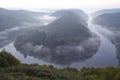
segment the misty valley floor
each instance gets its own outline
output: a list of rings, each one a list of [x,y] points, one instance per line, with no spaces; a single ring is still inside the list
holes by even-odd
[[[7,16],[12,16],[7,18],[13,19],[17,19],[16,22],[10,23],[9,24],[10,26],[0,28],[4,30],[0,32],[0,42],[1,40],[0,46],[0,50],[6,49],[5,50],[9,52],[10,52],[18,59],[23,63],[32,64],[36,63],[37,64],[44,65],[44,64],[48,65],[52,65],[55,67],[59,68],[63,68],[67,66],[79,69],[83,67],[95,67],[118,66],[120,61],[119,56],[119,50],[117,53],[116,48],[117,50],[119,46],[115,47],[117,46],[109,39],[109,36],[105,36],[109,33],[114,33],[109,29],[104,26],[96,24],[93,24],[92,20],[94,19],[90,18],[95,16],[89,16],[81,10],[74,9],[64,10],[59,10],[53,13],[47,12],[49,13],[35,12],[31,12],[23,11],[23,13],[19,13],[19,10],[15,12],[13,11],[8,11],[9,13],[8,15],[7,10],[1,9],[1,11],[3,11],[0,15],[6,14]],[[41,50],[43,54],[45,49],[49,52],[45,52],[48,56],[46,58],[46,56],[42,54],[42,59],[41,56],[40,54],[39,56],[40,48],[42,44],[46,46]],[[57,53],[62,59],[58,59],[58,56],[52,55],[52,58],[49,53],[53,53],[52,52],[55,54]],[[16,14],[20,14],[22,16],[18,16],[12,17]],[[47,39],[43,36],[41,35],[45,35],[46,38],[46,34],[48,34]],[[68,55],[71,57],[68,57],[67,53],[71,53],[73,55]],[[66,56],[68,60],[62,57],[60,56]],[[22,22],[22,25],[19,25],[19,22]],[[26,16],[26,20],[23,20],[25,16]],[[79,46],[77,42],[81,42]],[[7,25],[3,23],[2,23],[1,25]],[[50,45],[54,43],[57,45]],[[39,32],[43,30],[43,33]],[[54,41],[50,40],[54,38]],[[58,53],[60,53],[61,50],[62,55]],[[21,36],[18,38],[19,35],[23,35]],[[5,17],[5,20],[6,16],[5,15],[3,18]],[[79,19],[78,19],[80,16],[80,22]],[[41,39],[41,42],[38,40]],[[81,38],[82,39],[84,40],[82,42]],[[43,37],[43,41],[42,43],[42,39]],[[119,14],[116,15],[119,16]],[[62,45],[65,44],[65,46]],[[15,27],[12,26],[14,25]],[[20,26],[15,26],[18,25]],[[26,33],[29,32],[31,33]],[[37,38],[40,37],[42,38]],[[49,39],[48,41],[46,40]]]

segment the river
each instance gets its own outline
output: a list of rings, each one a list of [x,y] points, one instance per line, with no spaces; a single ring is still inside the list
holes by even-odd
[[[95,25],[91,23],[92,18],[90,16],[90,19],[88,21],[88,26],[89,30],[90,30],[95,33],[100,37],[101,41],[100,47],[99,48],[95,55],[94,55],[89,59],[86,60],[82,62],[80,62],[74,63],[68,66],[79,69],[82,67],[98,67],[113,66],[118,66],[119,63],[116,57],[117,57],[115,45],[114,47],[114,43],[113,45],[110,40],[101,34],[96,28],[100,27],[99,29],[100,31],[104,30],[104,28],[100,26]],[[31,64],[34,63],[38,64],[43,65],[45,64],[50,65],[50,64],[50,63],[45,62],[41,60],[39,60],[35,58],[30,56],[24,57],[24,55],[17,51],[14,46],[13,43],[13,42],[1,48],[0,50],[5,49],[7,51],[12,53],[12,55],[13,55],[23,63]],[[56,67],[60,68],[65,67],[60,65],[51,64],[55,66]]]

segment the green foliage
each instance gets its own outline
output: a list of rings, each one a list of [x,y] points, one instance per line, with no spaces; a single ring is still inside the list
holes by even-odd
[[[114,80],[120,80],[120,72],[119,72],[115,75]],[[120,70],[119,69],[119,71],[120,71]]]
[[[68,68],[61,69],[57,69],[53,67],[45,65],[41,66],[41,65],[32,64],[32,65],[25,64],[21,64],[21,65],[13,67],[5,68],[3,69],[5,70],[0,70],[3,72],[0,72],[0,76],[2,79],[3,80],[120,80],[120,69],[119,67],[115,68],[114,67],[98,68],[82,68],[79,72],[77,69],[66,67]]]
[[[118,72],[120,72],[120,68],[118,67],[119,68],[110,67],[107,67],[103,68],[83,68],[81,69],[81,73],[83,77],[84,80],[120,80],[120,76],[119,78],[120,73]]]
[[[0,72],[0,80],[120,80],[120,67],[113,67],[97,68],[87,68],[83,67],[79,72],[78,70],[73,68],[67,67],[63,69],[57,69],[55,68],[51,65],[47,66],[49,65],[43,65],[33,64],[27,65],[29,64],[20,64],[20,62],[14,57],[9,53],[4,50],[0,53],[0,67],[1,65]]]
[[[20,64],[20,61],[15,58],[15,57],[11,55],[12,54],[7,52],[3,49],[4,50],[0,52],[0,67],[4,68],[18,65]]]

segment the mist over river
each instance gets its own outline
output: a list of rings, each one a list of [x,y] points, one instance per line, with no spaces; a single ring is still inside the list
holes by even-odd
[[[113,45],[109,39],[108,41],[108,38],[104,36],[98,31],[97,27],[101,27],[99,29],[100,31],[104,31],[105,29],[101,26],[95,25],[91,23],[92,18],[89,16],[90,19],[88,21],[88,26],[89,30],[90,30],[95,33],[100,37],[101,42],[97,52],[90,58],[85,60],[81,62],[72,63],[71,65],[65,65],[68,66],[73,67],[78,69],[82,67],[98,67],[113,66],[118,66],[119,64],[117,57],[115,45],[114,47],[114,43]],[[47,62],[45,62],[41,60],[39,60],[33,57],[28,55],[24,55],[20,53],[20,52],[16,50],[13,44],[15,43],[13,42],[11,43],[10,43],[1,48],[0,50],[5,49],[7,51],[12,53],[12,55],[13,55],[23,63],[32,64],[36,63],[35,64],[45,65],[43,64],[49,65],[53,65],[58,68],[60,68],[65,67],[65,66],[53,64],[51,64]],[[110,32],[108,29],[107,32]]]

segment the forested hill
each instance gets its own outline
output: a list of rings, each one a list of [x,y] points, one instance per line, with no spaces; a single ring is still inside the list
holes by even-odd
[[[85,26],[87,26],[88,15],[83,11],[80,9],[66,9],[62,10],[58,10],[55,12],[51,14],[52,15],[50,16],[61,17],[70,13],[71,12],[79,16],[77,17],[80,17],[80,23],[84,25]]]
[[[96,37],[99,38],[96,36],[93,36],[91,33],[87,27],[88,26],[86,26],[82,24],[83,20],[81,17],[73,12],[71,12],[71,11],[66,14],[63,15],[56,20],[51,23],[36,30],[33,30],[29,31],[23,35],[21,35],[16,39],[14,44],[17,50],[26,55],[31,55],[38,58],[51,63],[60,64],[67,65],[65,64],[70,64],[77,61],[82,61],[82,60],[90,57],[97,51],[97,47],[99,46],[99,41],[95,44],[98,44],[98,45],[97,45],[89,44],[94,48],[89,49],[88,48],[90,46],[85,46],[84,44],[85,48],[83,49],[88,49],[88,50],[81,51],[81,50],[77,48],[81,42],[86,41],[90,38],[95,38],[94,40],[96,40]],[[82,54],[84,53],[86,53],[84,57]],[[87,53],[91,53],[92,54],[87,54]],[[95,51],[92,51],[93,50]]]

